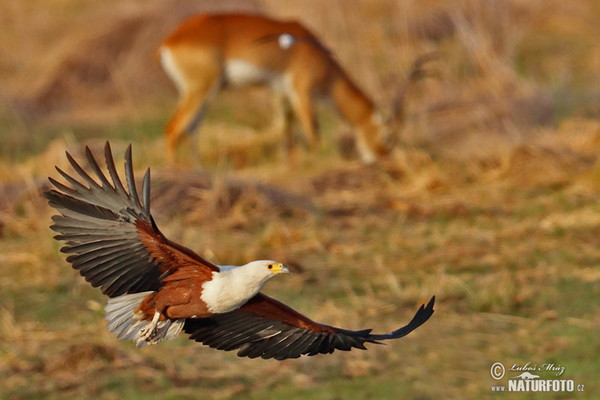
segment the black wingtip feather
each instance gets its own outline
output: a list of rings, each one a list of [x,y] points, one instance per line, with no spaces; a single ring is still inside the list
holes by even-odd
[[[377,334],[369,335],[367,340],[371,341],[397,339],[403,337],[407,335],[417,328],[423,324],[431,317],[434,312],[433,308],[435,301],[435,297],[434,295],[426,305],[421,305],[410,322],[405,326],[394,331],[388,334]]]
[[[280,360],[299,357],[301,355],[313,356],[319,354],[330,354],[336,350],[348,351],[354,348],[366,350],[365,343],[384,344],[380,341],[401,338],[425,323],[432,316],[435,296],[425,305],[421,305],[410,322],[406,326],[387,334],[372,334],[370,329],[354,331],[331,327],[326,331],[313,331],[300,327],[290,325],[278,319],[267,318],[248,312],[236,312],[228,313],[202,320],[188,319],[183,330],[190,335],[190,339],[201,342],[211,347],[223,350],[238,350],[237,356],[253,358],[259,357]]]
[[[72,194],[76,193],[76,191],[50,177],[48,177],[49,182],[56,188],[65,193]],[[48,190],[43,193],[44,197],[48,198],[49,197],[45,194],[50,190]]]
[[[89,192],[90,188],[86,186],[68,174],[59,167],[55,165],[55,168],[60,175],[72,185],[76,191]]]
[[[112,180],[117,191],[118,192],[127,196],[127,194],[117,172],[115,167],[114,160],[112,153],[111,147],[108,141],[107,141],[104,148],[105,158],[106,165]]]
[[[146,172],[144,176],[142,186],[143,206],[145,210],[149,213],[150,211],[150,168],[147,168]]]
[[[129,144],[126,151],[125,156],[125,172],[129,193],[129,194],[136,205],[141,205],[136,187],[133,169],[132,156],[132,148],[131,144]]]
[[[85,147],[85,156],[89,165],[89,175],[69,152],[64,152],[75,173],[69,175],[57,166],[56,171],[66,180],[66,185],[50,177],[49,181],[53,188],[42,193],[50,205],[60,213],[52,217],[53,223],[51,229],[58,233],[55,238],[63,243],[60,251],[69,255],[65,258],[94,287],[100,286],[105,294],[112,296],[141,291],[154,290],[160,286],[160,265],[150,258],[146,249],[140,241],[135,221],[140,220],[153,223],[149,210],[149,173],[144,183],[144,205],[140,204],[133,178],[132,153],[131,145],[127,148],[125,172],[130,193],[128,193],[119,177],[112,154],[110,144],[106,142],[104,152],[106,159],[106,169],[101,168],[89,147]]]
[[[96,181],[87,174],[87,173],[77,162],[71,155],[70,153],[66,152],[67,158],[71,165],[81,177],[82,178],[92,187],[101,188]],[[86,145],[86,150],[90,150],[87,147]]]
[[[102,186],[114,190],[113,186],[111,184],[106,177],[102,171],[92,152],[88,146],[86,146],[85,151],[88,163],[93,170],[97,177],[101,180]]]

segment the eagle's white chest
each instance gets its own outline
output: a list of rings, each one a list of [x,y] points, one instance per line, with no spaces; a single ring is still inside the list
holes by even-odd
[[[257,294],[263,288],[265,281],[255,278],[237,268],[236,269],[219,272],[213,272],[212,279],[203,283],[202,289],[201,299],[207,306],[208,310],[212,313],[224,313],[232,311],[240,307]]]

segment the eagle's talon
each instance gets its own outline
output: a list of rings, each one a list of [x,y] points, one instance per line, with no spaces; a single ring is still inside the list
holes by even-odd
[[[149,325],[139,330],[139,340],[142,341],[151,342],[153,337],[155,337],[157,332],[157,326],[160,315],[159,311],[155,311],[153,318]]]

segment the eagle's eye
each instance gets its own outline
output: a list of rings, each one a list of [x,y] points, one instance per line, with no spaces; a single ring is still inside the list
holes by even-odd
[[[273,264],[269,264],[268,267],[269,270],[273,269]]]

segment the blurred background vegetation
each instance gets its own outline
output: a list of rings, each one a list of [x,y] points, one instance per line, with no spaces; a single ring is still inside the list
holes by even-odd
[[[90,2],[78,0],[31,0],[0,3],[0,376],[0,399],[124,398],[305,399],[492,398],[490,368],[493,363],[556,363],[567,368],[562,378],[586,385],[584,394],[523,394],[521,398],[596,398],[598,393],[600,298],[600,156],[600,5],[597,1],[471,0],[449,1],[359,0],[150,1]],[[436,294],[436,312],[430,321],[405,339],[361,351],[283,361],[241,359],[182,339],[140,350],[116,340],[103,326],[103,296],[68,267],[48,227],[52,213],[39,195],[55,165],[66,168],[65,149],[80,157],[84,143],[97,150],[109,138],[117,158],[131,141],[136,168],[153,167],[153,212],[164,234],[220,264],[239,264],[261,257],[288,262],[294,273],[269,284],[265,291],[319,321],[354,329],[372,327],[385,332],[405,323],[419,304]],[[193,11],[248,11],[299,19],[323,40],[358,84],[380,104],[388,104],[414,57],[435,50],[443,56],[432,66],[437,75],[420,83],[410,94],[400,145],[388,159],[372,167],[362,166],[348,148],[349,129],[329,106],[318,109],[324,142],[317,152],[298,151],[292,163],[286,159],[279,136],[266,132],[271,120],[270,95],[265,89],[223,93],[211,109],[201,129],[199,155],[187,154],[177,166],[165,161],[162,130],[177,98],[153,54],[161,38]],[[493,397],[517,397],[504,392]]]

